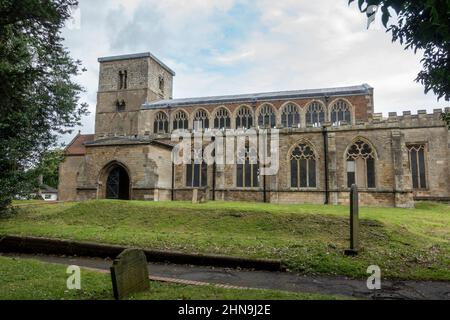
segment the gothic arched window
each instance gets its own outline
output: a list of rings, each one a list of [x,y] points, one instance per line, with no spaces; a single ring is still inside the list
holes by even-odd
[[[253,125],[253,119],[252,112],[248,107],[244,106],[238,110],[236,117],[236,128],[245,128],[250,129]]]
[[[161,111],[156,114],[154,122],[154,133],[168,133],[169,131],[169,121],[166,113],[165,113]]]
[[[300,121],[300,111],[298,106],[294,104],[290,103],[283,108],[281,119],[283,128],[284,127],[299,127]]]
[[[198,155],[198,159],[202,159],[196,161],[195,155],[193,155],[191,163],[186,165],[186,186],[196,188],[203,187],[207,187],[207,164],[203,160],[203,149],[200,155]]]
[[[245,149],[238,151],[238,163],[236,166],[236,175],[237,187],[244,187],[253,188],[259,186],[259,166],[257,152],[256,148],[250,148],[246,145]]]
[[[209,128],[209,119],[208,114],[205,110],[201,109],[196,112],[194,118],[194,124],[193,128],[196,130],[200,130],[204,129]]]
[[[219,129],[230,129],[231,127],[231,119],[228,110],[224,108],[219,108],[216,113],[214,121],[214,128]]]
[[[173,122],[173,130],[187,130],[188,128],[188,117],[186,113],[185,112],[180,110],[174,115]]]
[[[359,139],[348,149],[346,157],[347,161],[347,186],[351,187],[352,184],[356,184],[359,188],[375,188],[376,184],[375,179],[375,154],[373,149],[370,144],[360,139]]]
[[[425,145],[421,144],[417,144],[415,145],[409,145],[407,146],[409,154],[410,170],[411,169],[413,189],[425,189],[427,188],[425,152]]]
[[[258,118],[258,125],[263,128],[272,128],[276,126],[276,115],[274,109],[271,105],[267,104],[266,104],[261,107]]]
[[[308,145],[304,143],[301,143],[293,149],[290,159],[291,171],[291,188],[314,188],[317,186],[316,171],[316,156],[312,148]]]
[[[325,111],[322,105],[318,102],[312,102],[308,107],[306,113],[306,124],[312,125],[315,126],[321,126],[325,121]]]
[[[346,102],[342,100],[339,100],[333,104],[331,111],[331,122],[335,125],[340,125],[338,124],[342,121],[348,122],[346,123],[351,124],[351,114],[350,107]]]

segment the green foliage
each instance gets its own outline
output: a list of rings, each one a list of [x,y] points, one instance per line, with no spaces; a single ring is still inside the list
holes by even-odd
[[[54,188],[58,188],[59,174],[59,166],[61,162],[62,162],[64,158],[64,154],[63,150],[59,149],[55,149],[53,150],[47,151],[43,153],[36,169],[43,177],[43,184],[47,185]]]
[[[425,86],[425,92],[433,91],[438,97],[446,100],[450,100],[450,0],[358,0],[359,9],[363,12],[367,12],[369,6],[376,5],[381,12],[383,24],[387,28],[387,32],[392,32],[392,41],[398,41],[408,49],[423,51],[423,57],[421,61],[423,65],[423,69],[415,80]],[[394,12],[397,18],[394,24],[388,25],[392,14]],[[350,4],[356,0],[349,0]]]
[[[80,94],[83,89],[72,80],[80,72],[80,62],[72,59],[63,44],[60,32],[65,22],[70,16],[72,6],[78,3],[74,0],[0,0],[0,154],[0,213],[5,210],[14,197],[27,194],[36,187],[36,171],[27,170],[37,162],[44,151],[55,146],[58,134],[65,133],[78,124],[88,108],[85,104],[78,104]]]
[[[198,205],[186,202],[170,202],[120,201],[102,200],[77,203],[46,204],[40,205],[25,203],[17,209],[18,213],[10,218],[0,220],[0,235],[13,234],[79,240],[194,253],[220,254],[241,257],[281,259],[290,270],[307,273],[337,274],[358,278],[367,277],[366,270],[369,265],[378,265],[382,268],[384,277],[407,279],[436,280],[450,280],[450,206],[442,204],[419,203],[417,209],[375,208],[361,208],[361,243],[363,247],[361,254],[353,258],[344,256],[343,251],[349,247],[349,208],[344,206],[302,205],[286,205],[233,202],[210,202]]]

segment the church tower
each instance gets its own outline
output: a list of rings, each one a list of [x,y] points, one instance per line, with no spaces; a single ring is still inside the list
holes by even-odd
[[[173,78],[175,74],[171,69],[150,53],[136,54],[99,58],[100,67],[99,78],[99,87],[97,97],[95,132],[95,139],[118,136],[133,136],[138,134],[138,119],[142,105],[147,102],[152,102],[160,100],[172,99],[173,91]]]

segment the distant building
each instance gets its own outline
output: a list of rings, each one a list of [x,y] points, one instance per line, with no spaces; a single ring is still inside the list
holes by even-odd
[[[40,191],[39,193],[43,200],[48,201],[58,201],[58,190],[49,186],[45,185],[43,185],[40,187]]]
[[[65,151],[66,157],[60,168],[59,200],[114,199],[164,200],[192,200],[193,190],[197,188],[206,199],[262,201],[282,203],[348,204],[351,183],[359,185],[361,204],[384,206],[412,207],[415,200],[450,200],[449,131],[440,118],[442,110],[436,109],[431,115],[421,110],[417,114],[392,112],[387,119],[374,110],[374,90],[367,84],[347,87],[182,99],[172,99],[172,91],[174,72],[150,53],[101,58],[96,112],[95,135],[77,135]],[[209,165],[199,163],[172,166],[171,155],[174,144],[171,140],[171,133],[175,130],[193,131],[250,128],[257,130],[275,127],[280,130],[280,169],[277,175],[262,177],[258,166],[249,162],[250,149],[244,156],[244,164]]]

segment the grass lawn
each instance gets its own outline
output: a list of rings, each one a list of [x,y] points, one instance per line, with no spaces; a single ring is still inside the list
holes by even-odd
[[[383,277],[402,279],[450,280],[450,205],[420,202],[415,209],[361,208],[361,242],[364,250],[356,257],[346,257],[341,253],[347,248],[349,239],[348,207],[342,206],[264,204],[260,203],[212,202],[204,204],[193,204],[186,202],[127,202],[102,200],[76,203],[19,207],[16,216],[0,219],[0,234],[11,234],[41,236],[137,246],[155,249],[175,250],[192,253],[212,253],[245,257],[281,259],[290,270],[307,273],[339,274],[357,278],[367,277],[366,270],[369,265],[381,266]]]
[[[81,269],[81,290],[68,290],[66,286],[67,276],[65,266],[24,259],[15,259],[0,257],[0,300],[106,300],[113,299],[110,275]],[[225,300],[233,299],[258,300],[278,299],[289,300],[324,300],[337,299],[337,297],[311,294],[305,294],[266,290],[248,290],[224,289],[211,286],[193,286],[173,284],[152,281],[150,285],[150,291],[138,294],[130,298],[134,300]]]

